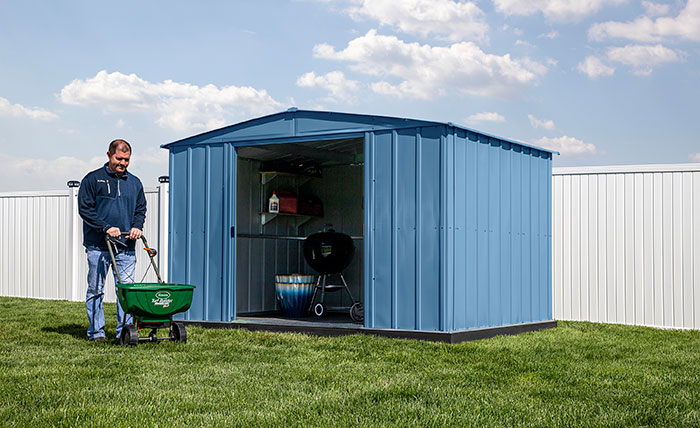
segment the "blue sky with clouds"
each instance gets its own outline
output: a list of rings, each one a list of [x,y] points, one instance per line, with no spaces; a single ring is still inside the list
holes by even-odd
[[[700,162],[700,0],[643,1],[621,0],[355,0],[225,1],[195,2],[150,0],[108,3],[89,1],[0,1],[0,186],[0,191],[62,189],[68,179],[78,179],[105,161],[106,146],[113,138],[125,138],[135,146],[131,170],[153,187],[158,176],[167,174],[167,156],[160,144],[288,108],[317,109],[450,121],[489,133],[560,151],[553,165],[568,166]]]

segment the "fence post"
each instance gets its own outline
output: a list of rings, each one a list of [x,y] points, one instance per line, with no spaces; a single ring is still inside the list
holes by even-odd
[[[85,279],[81,271],[81,258],[85,257],[82,244],[82,222],[78,210],[78,190],[79,182],[75,181],[68,181],[70,202],[68,217],[69,221],[68,252],[68,258],[70,270],[68,281],[68,285],[70,288],[69,299],[72,301],[82,301],[81,292],[85,284]]]
[[[168,261],[169,215],[169,176],[159,176],[158,196],[158,208],[159,212],[158,225],[158,240],[159,262],[159,268],[163,281],[169,282],[168,267],[169,259]]]

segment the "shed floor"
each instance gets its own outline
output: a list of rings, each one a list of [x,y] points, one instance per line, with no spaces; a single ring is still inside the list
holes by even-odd
[[[349,328],[353,329],[362,328],[364,324],[354,322],[347,313],[330,313],[322,317],[309,316],[298,318],[288,318],[283,316],[282,313],[268,313],[263,315],[246,315],[238,316],[235,322],[246,323],[256,323],[270,325],[286,325],[295,326],[318,327]]]

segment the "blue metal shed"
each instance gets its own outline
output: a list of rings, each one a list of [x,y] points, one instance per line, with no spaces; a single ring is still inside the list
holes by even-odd
[[[198,285],[191,309],[183,316],[187,321],[232,322],[243,315],[275,310],[274,273],[307,271],[296,235],[302,237],[330,222],[356,238],[358,250],[349,271],[355,289],[365,303],[364,329],[434,332],[459,332],[492,327],[516,326],[516,331],[552,327],[551,202],[552,152],[447,123],[380,116],[290,109],[163,145],[170,151],[170,281]],[[300,181],[285,176],[277,178],[287,186],[305,186],[324,200],[324,219],[266,219],[259,207],[265,204],[275,177],[258,172],[270,163],[304,164],[315,161],[323,171],[323,178]]]

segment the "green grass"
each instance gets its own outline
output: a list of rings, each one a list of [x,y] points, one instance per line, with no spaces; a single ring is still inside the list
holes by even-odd
[[[23,427],[50,426],[137,427],[264,426],[637,426],[700,426],[700,331],[668,331],[626,326],[565,322],[553,330],[452,345],[361,336],[322,338],[296,334],[255,333],[242,330],[218,330],[188,327],[188,344],[164,342],[131,348],[118,346],[113,337],[115,305],[106,305],[109,341],[105,344],[89,343],[84,336],[87,322],[83,303],[0,298],[0,425]]]

